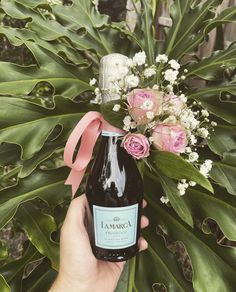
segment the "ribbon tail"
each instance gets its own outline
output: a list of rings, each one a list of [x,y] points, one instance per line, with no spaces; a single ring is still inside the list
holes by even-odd
[[[85,171],[85,169],[79,170],[72,169],[66,181],[65,180],[65,185],[71,185],[72,189],[72,196],[74,197],[75,194],[77,190],[78,189],[84,175]]]

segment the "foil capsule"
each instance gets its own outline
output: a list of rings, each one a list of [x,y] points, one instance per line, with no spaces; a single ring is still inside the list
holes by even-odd
[[[121,82],[122,84],[122,79],[124,79],[125,72],[128,72],[128,68],[127,63],[128,57],[124,55],[116,53],[115,53],[104,56],[101,60],[100,62],[99,75],[99,87],[102,93],[102,103],[105,103],[114,100],[121,99],[120,94],[114,91],[114,80],[118,75],[121,79],[120,83]]]

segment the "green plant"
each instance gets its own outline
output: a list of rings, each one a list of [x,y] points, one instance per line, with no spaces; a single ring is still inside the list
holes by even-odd
[[[26,66],[1,61],[0,90],[0,160],[1,169],[0,184],[0,229],[14,217],[20,221],[29,238],[29,242],[21,259],[17,261],[6,259],[6,249],[0,245],[0,260],[4,254],[5,264],[0,267],[0,291],[45,291],[53,281],[58,264],[58,230],[61,226],[70,197],[70,189],[63,185],[69,170],[62,165],[62,151],[69,133],[85,112],[98,108],[88,102],[94,88],[89,85],[89,79],[98,74],[99,59],[104,55],[114,52],[130,54],[143,49],[147,52],[149,64],[153,62],[156,53],[166,53],[172,58],[183,60],[188,71],[187,78],[181,86],[186,95],[201,102],[217,119],[218,125],[202,154],[215,161],[211,176],[215,193],[213,194],[199,187],[189,190],[182,198],[173,192],[174,182],[160,171],[158,175],[154,175],[145,168],[144,177],[146,197],[148,204],[148,214],[151,224],[144,234],[149,243],[148,251],[131,260],[127,266],[117,291],[151,291],[158,288],[158,283],[164,284],[168,291],[227,292],[234,291],[236,286],[235,270],[236,254],[234,248],[224,245],[225,242],[236,240],[236,228],[234,223],[236,216],[236,157],[236,122],[235,111],[236,81],[233,76],[236,65],[236,43],[232,44],[228,49],[214,52],[209,58],[198,60],[195,55],[196,50],[207,38],[208,33],[215,28],[236,20],[236,10],[233,6],[216,15],[216,7],[221,4],[221,0],[198,1],[192,0],[175,0],[171,7],[172,27],[166,30],[165,41],[160,41],[155,38],[158,27],[154,26],[159,1],[141,1],[142,8],[137,20],[137,24],[134,32],[128,31],[124,22],[116,23],[112,22],[107,15],[101,15],[89,0],[74,0],[74,5],[47,4],[60,1],[0,0],[0,15],[2,20],[6,16],[25,21],[25,27],[17,28],[1,25],[0,34],[5,37],[15,46],[25,45],[31,53],[34,63]],[[175,242],[181,242],[191,263],[192,273],[187,279],[175,254],[176,250]],[[225,239],[221,244],[213,236],[209,218],[213,219],[218,225]],[[52,89],[45,103],[44,95],[37,96],[37,87],[42,83]],[[200,89],[188,86],[189,80],[194,78],[206,81],[206,85]],[[172,209],[159,202],[164,190],[172,205]],[[35,261],[40,264],[29,274],[27,270],[28,265]]]

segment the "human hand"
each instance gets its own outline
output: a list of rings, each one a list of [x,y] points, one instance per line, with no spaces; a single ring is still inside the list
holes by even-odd
[[[73,292],[89,292],[95,290],[98,292],[113,292],[116,287],[124,266],[125,262],[110,262],[97,260],[93,254],[90,243],[88,234],[84,223],[86,216],[86,210],[88,210],[88,203],[85,195],[82,195],[74,199],[71,203],[61,230],[60,247],[60,267],[58,276],[49,292],[64,292],[68,291]],[[139,242],[139,250],[141,251],[147,249],[148,245],[144,238],[140,237]],[[145,228],[149,222],[146,216],[142,216],[141,221],[141,228]],[[143,200],[143,208],[147,205]]]

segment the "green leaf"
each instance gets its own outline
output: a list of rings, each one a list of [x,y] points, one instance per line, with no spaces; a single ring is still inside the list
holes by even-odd
[[[0,288],[2,292],[10,292],[11,291],[10,288],[6,282],[3,276],[0,274]]]
[[[56,271],[51,268],[50,263],[47,259],[45,259],[27,276],[29,277],[24,278],[22,282],[22,291],[32,292],[45,291],[49,291],[56,277],[57,273]]]
[[[179,195],[176,183],[172,180],[161,173],[160,172],[156,172],[155,174],[150,173],[150,177],[155,181],[159,180],[162,186],[165,193],[171,204],[171,205],[182,220],[192,227],[193,227],[193,221],[192,216],[190,210],[184,200],[182,196]]]
[[[0,211],[1,215],[0,220],[0,229],[9,222],[16,212],[20,204],[27,201],[37,198],[47,201],[50,205],[57,205],[64,201],[66,197],[70,196],[70,192],[69,187],[64,185],[64,181],[69,171],[65,168],[58,169],[47,171],[35,171],[28,177],[19,181],[18,185],[0,191]]]
[[[128,114],[125,111],[126,106],[124,101],[122,100],[113,100],[102,104],[101,107],[101,112],[105,120],[109,122],[112,125],[121,129],[122,129],[124,125],[123,122],[124,117]],[[117,112],[113,111],[113,108],[115,104],[119,104],[121,107],[121,109]]]
[[[194,64],[188,67],[189,72],[188,72],[186,76],[190,76],[195,75],[201,78],[208,80],[222,80],[224,72],[229,68],[232,67],[236,67],[236,42],[232,44],[231,44],[227,50],[220,51],[216,51],[209,57],[204,59],[200,62]],[[234,13],[236,14],[235,9],[234,7]]]
[[[37,205],[37,201],[36,200],[32,201],[26,202],[19,206],[17,213],[17,217],[23,225],[23,227],[27,233],[29,239],[39,252],[49,258],[52,264],[52,267],[57,270],[59,269],[59,245],[51,239],[52,232],[56,231],[57,227],[54,219],[51,215],[43,213],[43,212]]]
[[[147,213],[150,220],[153,224],[161,227],[164,232],[168,236],[168,240],[172,242],[179,241],[183,242],[184,245],[190,258],[193,271],[193,285],[194,291],[205,291],[209,292],[222,291],[233,291],[236,284],[235,274],[236,266],[236,254],[233,248],[218,245],[212,235],[203,234],[198,228],[193,229],[186,224],[168,208],[162,204],[156,203],[156,197],[158,197],[158,190],[149,182],[145,184],[146,193],[149,195],[146,198],[148,205]],[[153,275],[155,270],[152,270]]]
[[[203,187],[213,193],[213,189],[210,183],[195,167],[179,156],[175,154],[168,152],[160,151],[156,151],[151,155],[150,160],[154,163],[157,170],[159,170],[168,177],[179,180],[180,179],[187,179],[193,181],[194,181]]]
[[[37,105],[28,100],[16,98],[1,97],[1,104],[0,113],[1,119],[5,120],[0,129],[0,142],[14,143],[19,145],[23,148],[22,159],[29,159],[41,149],[48,138],[57,125],[62,125],[62,130],[57,138],[57,142],[61,138],[60,142],[65,142],[69,133],[80,119],[82,116],[90,107],[84,103],[75,103],[69,99],[58,96],[54,98],[55,104],[54,108],[50,109]],[[9,118],[8,112],[12,112]]]
[[[218,125],[218,126],[214,128],[214,132],[212,132],[209,140],[208,141],[208,145],[213,152],[217,154],[222,156],[224,152],[229,152],[234,149],[236,149],[236,128],[235,126],[225,125]]]
[[[28,29],[23,28],[23,29],[8,27],[0,27],[0,34],[8,38],[9,41],[15,46],[19,46],[25,44],[27,47],[27,45],[29,41],[33,41],[38,45],[41,47],[46,49],[52,53],[59,56],[63,59],[65,63],[68,63],[68,59],[76,65],[78,65],[82,66],[82,65],[86,66],[87,63],[85,61],[78,52],[78,51],[69,45],[65,43],[65,44],[53,41],[52,42],[48,42],[43,40],[39,38],[35,32]]]
[[[143,34],[141,38],[140,39],[142,43],[142,49],[146,51],[147,56],[147,60],[150,66],[154,63],[155,51],[155,27],[151,4],[152,4],[150,0],[141,0],[141,6],[142,6],[141,10],[142,10],[140,15],[141,27]]]
[[[229,152],[224,152],[222,161],[214,163],[213,167],[210,173],[210,176],[217,182],[221,185],[225,187],[230,194],[235,195],[236,195],[236,179],[235,181],[236,173],[236,150]]]
[[[236,84],[231,84],[227,85],[221,85],[209,87],[206,87],[189,94],[189,98],[193,98],[197,100],[201,101],[203,107],[209,110],[210,112],[224,120],[232,124],[236,124],[236,118],[235,114],[236,106],[236,102],[232,100],[236,93]],[[229,95],[230,99],[223,98],[224,95]]]
[[[72,99],[84,91],[91,90],[91,86],[88,85],[90,73],[91,75],[90,69],[78,68],[73,65],[65,63],[62,58],[39,46],[32,42],[29,41],[24,43],[26,44],[33,54],[37,62],[37,65],[23,66],[6,62],[0,62],[1,67],[4,72],[8,72],[8,74],[2,74],[0,77],[0,91],[2,95],[28,95],[38,83],[43,81],[48,82],[54,87],[54,94],[61,94]]]
[[[173,23],[171,28],[167,32],[166,40],[165,41],[164,52],[172,58],[177,59],[187,53],[192,53],[197,47],[202,40],[203,36],[203,31],[205,27],[211,20],[214,16],[213,8],[219,5],[223,1],[221,0],[200,1],[198,2],[191,0],[176,0],[171,6],[170,12]]]
[[[188,189],[186,194],[183,199],[185,200],[188,206],[191,210],[194,217],[204,221],[210,218],[214,219],[216,221],[227,238],[231,240],[236,240],[236,228],[235,224],[236,214],[236,205],[235,198],[227,194],[225,190],[221,188],[216,187],[214,195],[197,190],[193,189]]]
[[[32,158],[25,160],[23,160],[21,161],[22,167],[18,176],[20,177],[18,178],[24,178],[31,174],[37,167],[39,165],[43,162],[48,159],[58,150],[58,151],[62,151],[63,149],[64,143],[60,141],[62,139],[59,139],[59,143],[56,139],[56,141],[46,142],[41,150],[36,153]]]
[[[6,143],[1,143],[0,146],[0,165],[6,166],[7,165],[16,163],[20,158],[21,152],[21,150],[19,146],[17,145]],[[1,121],[0,123],[0,129],[1,127]]]
[[[24,274],[26,268],[28,264],[39,260],[43,257],[31,244],[29,244],[23,256],[19,260],[13,261],[5,265],[0,268],[0,272],[4,277],[11,289],[10,291],[13,292],[17,292],[22,291],[22,278]],[[5,290],[8,291],[10,290]]]

